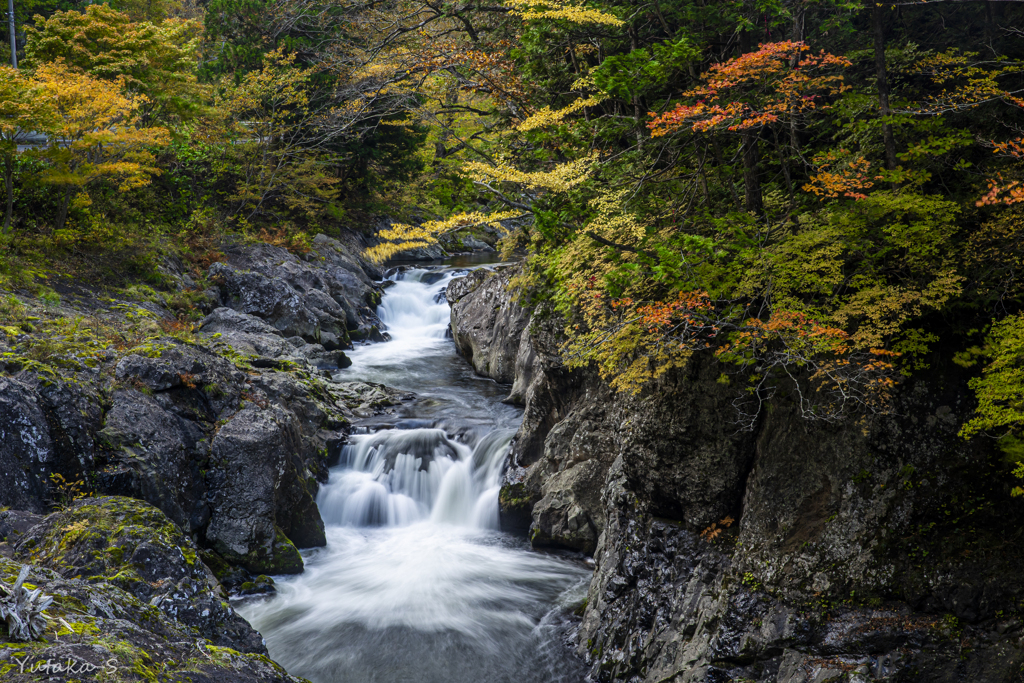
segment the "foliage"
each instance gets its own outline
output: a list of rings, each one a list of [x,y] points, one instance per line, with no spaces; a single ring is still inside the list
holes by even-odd
[[[701,355],[715,358],[736,401],[738,426],[753,427],[767,402],[790,402],[809,419],[840,420],[852,413],[884,410],[896,383],[951,360],[975,376],[980,411],[963,435],[989,434],[1009,445],[1019,438],[1014,398],[1023,385],[1012,349],[1024,301],[1021,281],[1024,189],[1024,49],[1012,27],[1024,18],[1018,2],[982,14],[969,3],[910,3],[888,13],[854,0],[760,2],[675,0],[628,6],[600,0],[510,0],[503,3],[211,0],[201,22],[164,19],[186,8],[109,6],[38,6],[42,16],[27,34],[26,63],[36,71],[5,78],[0,117],[11,220],[0,254],[4,281],[34,282],[44,263],[104,263],[105,272],[154,272],[158,254],[170,244],[197,273],[218,258],[225,231],[304,251],[314,230],[330,232],[391,216],[366,255],[379,262],[465,229],[502,233],[508,255],[526,255],[516,284],[526,302],[548,301],[566,323],[563,359],[571,366],[592,365],[619,390],[637,392]],[[19,153],[12,140],[28,128],[53,132],[54,143],[42,153]],[[53,354],[18,347],[24,362],[52,363]]]
[[[991,359],[980,376],[971,381],[971,388],[975,390],[978,400],[976,416],[962,427],[961,434],[967,438],[982,432],[1019,434],[1024,432],[1024,316],[1016,315],[1003,319],[994,325],[987,341],[985,355]]]
[[[336,180],[324,170],[333,161],[332,157],[316,154],[338,130],[320,124],[327,113],[314,107],[309,89],[312,70],[292,69],[294,59],[278,51],[268,55],[262,70],[249,72],[224,106],[238,124],[233,136],[232,155],[237,160],[239,180],[229,200],[237,203],[238,211],[247,221],[260,213],[272,211],[276,202],[288,210],[312,217],[337,195]]]
[[[49,477],[54,488],[54,498],[57,505],[60,509],[66,509],[75,501],[88,496],[87,492],[83,490],[84,485],[84,481],[80,479],[69,481],[59,473],[52,473]]]
[[[198,45],[198,24],[193,20],[167,19],[158,24],[134,21],[128,16],[104,4],[86,6],[84,12],[72,11],[58,12],[47,18],[36,16],[36,27],[25,27],[28,40],[24,65],[28,67],[60,61],[69,67],[83,72],[95,78],[113,81],[128,92],[146,96],[145,108],[154,118],[163,121],[188,119],[194,116],[205,92],[198,86],[192,65]]]
[[[41,126],[49,136],[49,145],[42,155],[49,163],[49,168],[41,175],[44,182],[64,189],[64,198],[59,210],[56,229],[62,230],[72,198],[88,201],[82,192],[87,186],[102,178],[117,177],[122,193],[148,184],[152,176],[160,173],[152,148],[168,144],[170,137],[166,128],[142,125],[138,112],[147,100],[144,95],[132,96],[122,94],[123,81],[120,77],[113,83],[74,72],[60,61],[36,68],[35,78],[44,97],[52,103],[52,117]]]
[[[364,252],[367,257],[376,262],[382,262],[404,251],[426,247],[437,243],[439,237],[461,230],[485,226],[491,226],[503,232],[508,232],[502,222],[523,217],[521,213],[513,211],[484,214],[478,212],[458,214],[443,221],[428,221],[418,226],[403,224],[393,224],[389,227],[378,232],[377,237],[384,241]]]
[[[824,97],[845,91],[842,75],[836,70],[852,65],[848,59],[821,52],[814,54],[809,46],[801,42],[784,41],[762,45],[758,51],[741,55],[725,63],[712,66],[707,75],[705,84],[684,93],[683,97],[696,100],[692,105],[677,104],[671,111],[654,117],[649,125],[654,136],[666,135],[686,125],[698,133],[721,128],[733,131],[751,129],[793,118],[817,108]]]
[[[11,228],[13,215],[15,160],[19,145],[26,141],[27,136],[33,129],[46,126],[52,121],[52,113],[48,99],[38,84],[21,72],[3,65],[0,69],[0,155],[3,159],[6,205],[3,233],[7,233]]]

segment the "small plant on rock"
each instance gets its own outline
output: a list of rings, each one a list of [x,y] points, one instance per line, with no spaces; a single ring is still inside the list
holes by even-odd
[[[701,538],[710,543],[714,542],[721,534],[724,529],[731,526],[735,521],[734,517],[728,516],[716,523],[712,523],[712,525],[704,529],[700,534]]]
[[[66,480],[60,473],[52,473],[49,478],[54,486],[54,499],[58,507],[62,509],[70,507],[73,502],[89,495],[83,490],[84,482],[82,479],[71,481]]]

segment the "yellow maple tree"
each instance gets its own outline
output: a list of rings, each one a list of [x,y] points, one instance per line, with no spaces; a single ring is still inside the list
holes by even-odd
[[[122,93],[123,81],[98,79],[71,69],[62,62],[39,65],[32,79],[40,94],[52,104],[52,112],[43,129],[50,141],[42,154],[49,166],[41,175],[41,180],[62,190],[55,227],[59,230],[65,226],[72,200],[78,195],[87,203],[89,198],[83,193],[89,185],[102,178],[117,179],[121,191],[128,191],[148,184],[153,176],[160,172],[155,163],[154,149],[169,144],[170,135],[166,128],[140,124],[139,111],[148,99],[141,95],[132,96]]]

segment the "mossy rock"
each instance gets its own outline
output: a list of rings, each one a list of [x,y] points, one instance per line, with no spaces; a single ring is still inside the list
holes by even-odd
[[[262,652],[245,652],[201,638],[177,620],[113,585],[65,579],[56,572],[33,566],[27,581],[55,599],[47,613],[52,619],[43,640],[27,643],[12,643],[0,627],[0,678],[6,683],[23,683],[50,680],[105,681],[116,683],[132,681],[197,681],[243,683],[258,682],[305,683],[303,679],[291,676]],[[9,579],[17,574],[23,565],[0,557],[0,578]],[[75,668],[71,671],[53,669],[54,663],[65,667],[70,660]],[[49,660],[51,669],[45,672],[41,668]]]
[[[523,483],[511,485],[503,485],[499,493],[499,517],[502,530],[513,533],[526,534],[530,528],[532,521],[532,512],[536,499],[530,495]]]
[[[208,638],[214,643],[249,652],[265,652],[261,637],[222,600],[226,594],[201,559],[198,550],[189,538],[158,509],[142,501],[122,496],[82,499],[67,509],[50,515],[19,541],[15,549],[20,558],[54,571],[67,579],[84,581],[89,584],[108,584],[165,613],[198,636]]]
[[[154,555],[169,556],[171,563],[179,565],[172,573],[183,576],[196,565],[197,557],[191,541],[159,510],[145,502],[126,497],[107,497],[82,499],[67,509],[50,516],[17,544],[19,549],[28,549],[28,556],[37,563],[56,569],[69,578],[84,578],[95,581],[109,581],[134,593],[130,588],[143,579],[143,575],[150,576],[166,568],[146,567],[143,557],[150,558]]]

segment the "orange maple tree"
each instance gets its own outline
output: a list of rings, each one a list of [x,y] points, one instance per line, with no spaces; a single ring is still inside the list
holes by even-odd
[[[705,76],[706,84],[682,93],[692,104],[679,103],[671,110],[660,115],[650,114],[653,119],[648,125],[654,136],[663,136],[687,126],[694,132],[705,132],[714,129],[737,131],[759,128],[823,106],[823,98],[846,91],[842,75],[834,70],[851,66],[850,60],[821,51],[815,54],[804,42],[784,41],[760,45],[759,49],[711,67]]]

